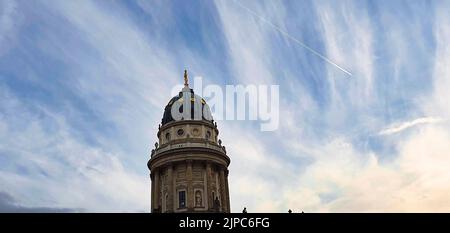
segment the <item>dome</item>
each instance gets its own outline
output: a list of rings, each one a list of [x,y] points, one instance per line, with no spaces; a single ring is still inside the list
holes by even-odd
[[[181,105],[179,111],[181,114],[183,111],[183,94],[184,92],[191,96],[191,119],[194,119],[194,101],[196,101],[200,100],[201,102],[202,108],[201,115],[201,119],[204,120],[212,121],[212,118],[209,107],[206,102],[203,98],[195,94],[193,90],[193,89],[186,88],[188,89],[183,88],[183,91],[179,92],[179,94],[170,99],[169,103],[165,107],[163,116],[162,121],[162,125],[164,125],[170,122],[175,121],[173,117],[172,118],[171,110],[174,103],[178,101],[181,101]]]

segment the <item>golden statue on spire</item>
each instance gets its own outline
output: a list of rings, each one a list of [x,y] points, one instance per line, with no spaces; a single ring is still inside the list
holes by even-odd
[[[187,87],[188,87],[188,77],[187,70],[184,70],[184,86]]]

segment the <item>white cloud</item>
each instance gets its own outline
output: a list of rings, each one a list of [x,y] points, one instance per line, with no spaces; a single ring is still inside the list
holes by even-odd
[[[72,135],[71,130],[67,125],[63,116],[50,112],[39,114],[32,113],[6,89],[2,88],[0,115],[2,122],[0,126],[0,156],[5,157],[14,157],[14,162],[3,168],[0,172],[1,191],[5,191],[14,197],[21,204],[28,207],[44,206],[48,207],[81,209],[87,211],[148,211],[150,202],[149,193],[150,186],[148,176],[143,176],[123,166],[118,155],[84,143]],[[45,124],[46,120],[51,120],[55,125],[56,129],[50,129]]]
[[[241,8],[233,1],[216,1],[216,5],[221,21],[231,59],[230,65],[233,70],[235,81],[245,84],[271,84],[274,82],[269,65],[271,57],[270,36],[277,33],[274,29],[255,18],[248,12]],[[274,15],[280,15],[283,11],[283,6],[279,4],[275,6],[269,6],[263,4],[259,5],[253,5],[263,11],[267,14],[274,13]]]
[[[256,166],[260,168],[263,162],[268,167],[261,173],[272,174],[272,178],[248,171],[247,176],[240,174],[232,175],[233,189],[232,194],[242,200],[234,210],[239,212],[242,206],[247,206],[248,210],[254,212],[285,212],[289,208],[297,212],[385,212],[447,212],[450,208],[450,201],[448,197],[450,177],[446,171],[450,164],[450,160],[447,155],[450,150],[450,135],[448,131],[434,125],[423,125],[417,133],[405,138],[398,146],[398,157],[392,161],[382,163],[376,154],[370,153],[361,153],[343,138],[331,141],[319,148],[320,154],[316,155],[313,163],[307,167],[304,172],[294,171],[290,172],[282,169],[272,169],[278,167],[274,163],[283,164],[281,160],[263,161],[273,156],[262,151],[261,160],[249,162],[245,162],[247,168]],[[262,145],[252,144],[258,147]],[[242,172],[233,170],[231,172]],[[296,173],[295,177],[290,176]]]
[[[11,0],[7,0],[0,2],[0,56],[7,51],[16,44],[15,38],[16,34],[17,27],[21,22],[23,17],[17,10],[17,5],[15,1]]]
[[[416,119],[406,122],[403,122],[400,124],[395,125],[382,130],[382,131],[379,132],[380,135],[389,135],[398,133],[407,129],[413,127],[417,125],[424,124],[438,123],[443,121],[443,120],[439,118],[429,117],[424,117]]]
[[[434,65],[433,84],[434,90],[433,95],[422,100],[426,103],[425,110],[433,114],[440,115],[446,118],[450,117],[450,109],[448,101],[450,98],[450,92],[447,90],[450,85],[450,44],[448,43],[450,39],[450,18],[447,13],[450,8],[449,4],[436,8],[436,16],[434,25],[435,31],[434,40],[435,38],[436,46]]]
[[[232,137],[225,132],[223,136],[231,138],[223,142],[229,145],[229,153],[232,157],[232,164],[230,168],[230,182],[232,195],[233,211],[239,212],[245,205],[250,212],[266,212],[270,211],[283,212],[290,208],[295,211],[320,212],[444,212],[450,211],[449,187],[450,177],[446,171],[449,166],[450,140],[450,131],[443,118],[433,117],[425,117],[394,125],[381,131],[381,135],[395,134],[412,127],[418,129],[408,134],[400,134],[394,144],[395,150],[387,155],[383,155],[358,148],[353,143],[350,132],[340,135],[334,130],[334,126],[349,130],[345,116],[360,115],[367,115],[366,123],[372,127],[381,125],[382,121],[369,110],[377,100],[377,94],[374,90],[377,76],[373,66],[374,52],[372,46],[372,32],[371,23],[367,15],[358,11],[353,4],[347,4],[341,8],[336,9],[328,5],[317,4],[317,10],[323,23],[326,46],[329,56],[339,64],[349,64],[354,75],[349,82],[342,82],[337,74],[329,68],[329,82],[332,87],[331,104],[328,115],[320,113],[316,116],[331,124],[326,127],[331,133],[321,140],[308,138],[302,125],[308,123],[301,114],[315,108],[313,101],[305,100],[309,107],[305,109],[303,105],[289,110],[283,114],[283,126],[275,143],[267,145],[245,127],[240,130],[242,137],[235,138],[239,143],[228,142]],[[432,97],[425,100],[415,99],[422,108],[416,111],[431,115],[445,117],[449,107],[447,101],[448,91],[444,91],[449,78],[446,65],[449,57],[447,53],[449,38],[446,14],[438,14],[436,38],[438,46]],[[289,161],[271,153],[270,148],[279,146],[295,150],[302,157],[314,160],[304,170],[290,171],[288,167]],[[240,68],[250,70],[259,67],[247,64]],[[237,23],[231,29],[245,31],[246,26],[239,28]],[[237,22],[242,18],[235,15],[229,22]],[[379,159],[386,156],[391,158],[386,160]],[[249,49],[260,50],[250,46]]]

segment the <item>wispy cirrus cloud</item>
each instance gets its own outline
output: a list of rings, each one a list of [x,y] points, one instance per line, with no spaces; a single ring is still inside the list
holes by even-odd
[[[428,117],[424,117],[422,118],[414,119],[414,120],[406,122],[403,122],[394,126],[386,128],[379,132],[380,135],[388,135],[398,133],[409,128],[413,127],[417,125],[424,124],[429,124],[442,122],[443,120],[439,118]]]
[[[258,158],[246,157],[252,161],[244,164],[264,163],[265,171],[255,171],[231,164],[238,174],[229,173],[235,182],[231,190],[240,190],[231,194],[248,201],[257,192],[261,198],[246,207],[258,211],[277,211],[290,208],[295,210],[335,212],[432,211],[446,211],[450,207],[446,204],[439,206],[434,203],[446,203],[444,187],[448,177],[444,176],[432,186],[426,178],[435,172],[430,168],[448,162],[441,156],[449,151],[445,143],[449,135],[445,125],[429,125],[424,124],[441,122],[440,118],[419,118],[408,123],[406,119],[422,113],[431,102],[420,97],[426,98],[435,90],[410,88],[406,87],[407,80],[423,81],[416,77],[401,77],[401,75],[410,75],[417,67],[412,67],[406,62],[390,67],[387,62],[391,59],[397,60],[408,59],[412,52],[406,48],[396,48],[389,44],[390,40],[401,41],[414,35],[417,44],[421,44],[418,54],[433,54],[428,40],[414,30],[426,25],[410,25],[405,20],[397,23],[411,29],[410,34],[406,32],[398,37],[383,34],[380,28],[394,33],[398,25],[391,25],[383,19],[393,17],[389,12],[377,14],[365,4],[347,1],[341,4],[322,2],[313,4],[315,14],[307,16],[321,28],[314,37],[324,41],[324,54],[340,64],[347,64],[354,74],[352,80],[342,79],[342,75],[331,68],[325,73],[313,72],[323,80],[316,81],[323,84],[320,94],[312,92],[311,80],[300,82],[292,76],[286,79],[276,76],[277,81],[295,83],[292,93],[284,86],[285,93],[281,110],[282,122],[277,137],[258,137],[257,142],[249,142],[252,146],[239,146],[240,150],[249,150],[243,153],[232,150],[237,154],[259,154]],[[223,11],[222,22],[230,28],[229,37],[264,27],[264,22],[245,20],[250,16],[229,4],[220,3],[219,11]],[[279,32],[269,30],[263,34],[249,33],[256,36],[245,39],[246,49],[258,53],[264,48],[276,47],[289,55],[289,51],[283,51],[283,43],[272,37]],[[395,142],[378,137],[380,128],[384,128],[382,135],[393,134],[414,126],[424,129],[398,138]],[[256,65],[240,62],[237,69],[249,72],[253,69],[268,73],[277,69],[276,64]],[[279,25],[289,21],[289,15],[282,4],[271,8],[272,14],[278,15]],[[286,59],[269,49],[263,49],[266,56],[286,61],[283,65],[285,73],[297,70]],[[255,6],[248,2],[246,6],[261,15],[265,15],[264,4]],[[243,192],[241,186],[252,186],[257,183],[256,192]],[[431,151],[422,150],[420,141],[436,147]],[[404,17],[419,11],[415,5],[404,12]],[[392,125],[392,121],[401,121],[406,123],[386,128],[385,124]],[[254,26],[235,27],[241,20]],[[395,149],[383,151],[376,147],[387,145]],[[428,169],[421,169],[420,163],[428,160]],[[308,79],[310,75],[300,72],[300,79]],[[371,146],[374,136],[381,145]],[[380,50],[389,50],[393,55],[387,55]],[[232,52],[240,60],[240,51]],[[390,80],[380,77],[385,75],[395,78]],[[386,89],[391,83],[397,89]],[[375,8],[390,8],[391,6],[382,5]],[[241,39],[228,46],[239,45]],[[254,47],[249,41],[255,41],[259,42]],[[438,41],[446,41],[437,34]],[[414,178],[408,177],[409,172],[414,173]],[[386,185],[387,176],[392,182]],[[432,79],[448,79],[441,76]],[[385,162],[385,157],[390,157],[389,162]],[[308,70],[314,70],[314,66],[310,66]],[[436,22],[444,19],[437,17]],[[302,67],[302,61],[296,64]]]
[[[146,211],[145,204],[149,203],[148,196],[149,188],[146,177],[141,177],[135,172],[125,168],[118,155],[97,146],[86,144],[79,140],[62,115],[45,109],[31,111],[13,95],[8,90],[1,88],[1,110],[0,137],[1,141],[0,150],[2,165],[0,182],[5,191],[14,198],[13,204],[24,211],[55,210],[78,210],[83,209],[91,211],[122,211],[126,209],[136,211]]]
[[[0,213],[65,213],[78,212],[82,212],[82,209],[57,208],[39,207],[28,207],[20,206],[22,205],[16,203],[13,197],[7,193],[3,192],[0,192]]]
[[[23,17],[17,10],[17,3],[11,0],[7,0],[0,3],[0,55],[7,52],[10,48],[16,44],[15,38],[19,25],[22,23]]]

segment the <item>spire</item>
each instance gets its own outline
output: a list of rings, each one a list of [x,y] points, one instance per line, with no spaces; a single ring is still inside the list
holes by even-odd
[[[184,86],[187,87],[188,87],[189,83],[188,85],[188,77],[187,70],[184,70]]]

